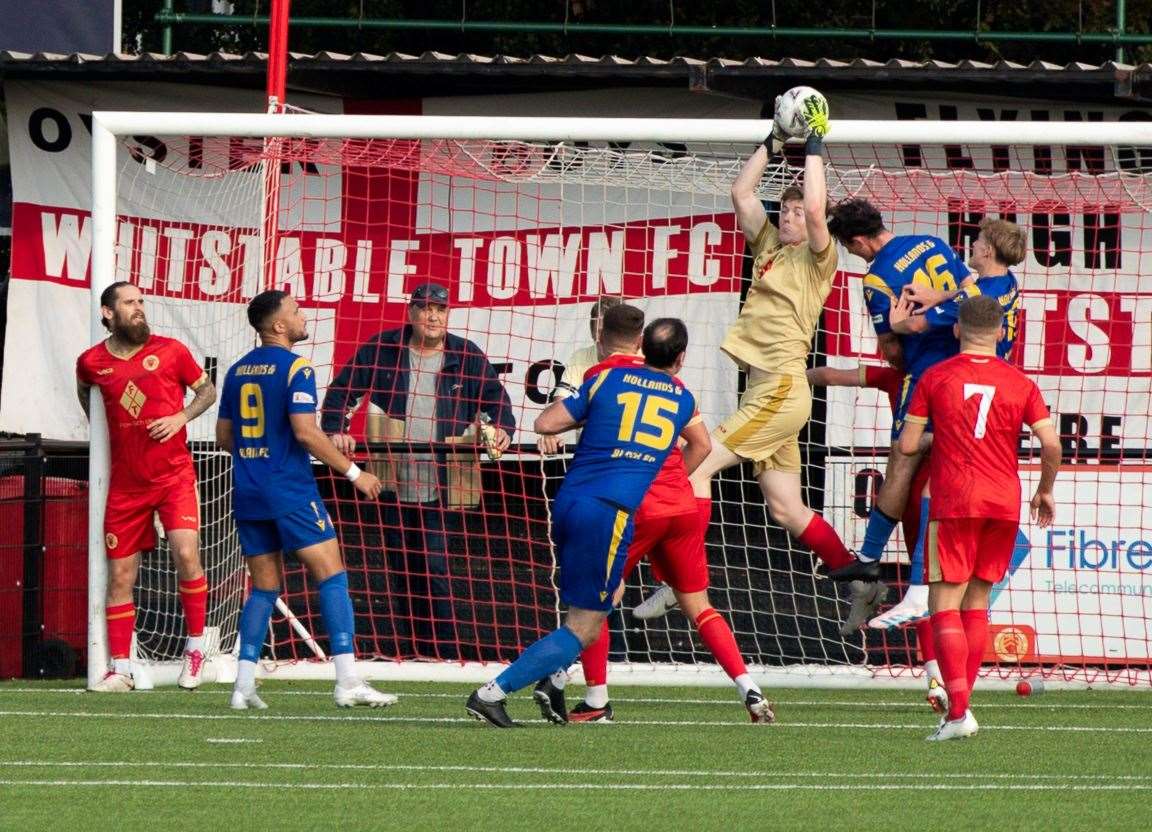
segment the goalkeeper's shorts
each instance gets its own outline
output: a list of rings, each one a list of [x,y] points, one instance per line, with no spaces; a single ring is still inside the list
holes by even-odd
[[[593,497],[567,496],[561,492],[554,503],[552,511],[552,534],[558,555],[560,600],[567,606],[590,610],[611,611],[612,597],[622,578],[633,533],[632,513],[616,505]]]
[[[739,457],[753,461],[755,475],[769,469],[799,474],[801,465],[798,435],[810,418],[812,402],[810,389],[804,376],[770,373],[754,369],[750,371],[748,385],[740,400],[738,409],[715,429],[713,437]]]

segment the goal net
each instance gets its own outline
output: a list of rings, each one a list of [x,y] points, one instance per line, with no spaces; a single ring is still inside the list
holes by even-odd
[[[96,114],[94,293],[115,278],[143,288],[155,331],[183,339],[220,382],[227,367],[255,344],[244,306],[262,288],[284,288],[302,303],[311,336],[297,347],[316,367],[325,429],[353,435],[359,462],[382,476],[389,489],[378,503],[358,499],[346,481],[317,467],[319,485],[338,527],[355,604],[359,654],[369,676],[457,679],[486,677],[559,621],[548,509],[568,457],[539,455],[531,425],[569,365],[591,346],[590,314],[601,297],[626,298],[652,316],[684,318],[692,339],[683,376],[711,428],[734,409],[744,379],[718,347],[753,276],[728,189],[764,129],[762,123],[174,114]],[[1146,500],[1152,349],[1152,289],[1140,284],[1152,246],[1148,217],[1152,134],[1132,124],[1018,125],[838,122],[827,142],[829,198],[868,197],[896,234],[936,234],[967,259],[984,217],[1011,219],[1025,229],[1030,251],[1016,271],[1023,297],[1013,362],[1037,381],[1053,411],[1066,450],[1053,529],[1022,522],[1009,576],[995,588],[985,674],[1002,680],[1035,673],[1075,683],[1147,683],[1152,651],[1146,623],[1152,610],[1152,513]],[[712,605],[728,618],[753,671],[794,684],[912,684],[919,674],[919,649],[912,629],[838,634],[848,604],[835,585],[814,577],[812,554],[773,523],[746,464],[717,477],[708,546]],[[886,461],[891,413],[883,393],[857,387],[815,388],[813,418],[802,435],[804,495],[852,547],[858,546]],[[642,565],[611,620],[613,678],[705,683],[724,679],[680,612],[642,623],[629,612],[656,585]],[[203,554],[211,588],[208,625],[218,629],[218,673],[225,678],[246,582],[230,516],[230,462],[211,448],[212,414],[193,424],[203,505]],[[838,272],[815,342],[811,365],[844,368],[880,363],[860,284],[867,265],[841,249]],[[326,640],[310,582],[293,562],[266,649],[269,673],[322,676]],[[177,658],[184,633],[174,573],[164,552],[149,560],[138,593],[139,658],[159,663]],[[429,281],[447,289],[451,338],[437,366],[419,365],[408,350],[409,294]],[[768,208],[802,174],[802,155],[791,148],[786,160],[769,168],[759,191]],[[884,565],[896,601],[908,579],[906,549],[899,530],[889,543]],[[512,432],[512,447],[498,460],[484,453],[479,415]],[[1021,439],[1021,475],[1026,496],[1038,478],[1037,447]],[[103,624],[94,592],[92,628],[98,645]]]

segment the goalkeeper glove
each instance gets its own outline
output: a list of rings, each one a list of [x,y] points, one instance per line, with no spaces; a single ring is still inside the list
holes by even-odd
[[[829,128],[829,115],[827,101],[821,96],[813,95],[804,100],[801,114],[804,121],[812,133],[822,139],[827,135]]]
[[[767,150],[770,158],[780,154],[789,136],[773,121],[771,133],[762,143]]]

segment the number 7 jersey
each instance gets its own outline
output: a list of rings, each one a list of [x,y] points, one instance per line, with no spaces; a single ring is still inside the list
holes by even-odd
[[[1030,378],[997,357],[964,352],[931,368],[918,382],[905,421],[933,424],[933,442],[930,460],[931,519],[980,518],[1019,521],[1021,496],[1018,462],[1018,442],[1022,424],[1035,429],[1050,422],[1050,414],[1038,388]]]
[[[278,518],[320,500],[308,452],[296,439],[289,418],[291,414],[315,414],[317,403],[315,372],[307,359],[279,346],[263,346],[252,350],[229,369],[224,382],[218,417],[232,421],[233,440],[234,515],[241,520],[264,520]]]
[[[577,395],[562,400],[570,415],[585,424],[560,491],[568,496],[584,496],[603,499],[629,511],[636,509],[676,443],[683,428],[697,418],[694,397],[676,377],[641,365],[632,367],[612,366],[606,363],[590,370]]]

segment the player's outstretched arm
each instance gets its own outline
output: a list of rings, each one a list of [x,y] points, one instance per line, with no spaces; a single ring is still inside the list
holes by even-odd
[[[738,224],[748,243],[753,243],[768,220],[767,213],[756,192],[757,188],[769,162],[768,149],[762,145],[747,159],[731,188],[731,197]]]
[[[218,418],[215,429],[216,444],[222,450],[231,453],[234,446],[234,437],[232,423],[231,419],[222,418]]]
[[[1041,528],[1051,525],[1054,518],[1055,506],[1053,486],[1063,457],[1059,439],[1055,429],[1051,422],[1033,426],[1033,430],[1041,445],[1041,478],[1031,502],[1031,516]]]
[[[909,420],[905,424],[901,432],[899,440],[899,448],[902,453],[908,456],[914,456],[919,452],[920,448],[921,439],[924,433],[925,424]]]
[[[382,489],[379,479],[371,473],[361,470],[339,450],[317,424],[314,413],[290,413],[289,418],[295,438],[312,456],[338,473],[348,478],[361,493],[372,498],[376,498]]]
[[[824,160],[822,153],[822,136],[814,133],[807,139],[804,183],[803,187],[805,219],[808,236],[808,244],[811,251],[817,254],[824,252],[831,243],[831,238],[827,224],[827,191]]]
[[[840,369],[824,366],[806,370],[807,379],[810,386],[858,387],[862,386],[859,366],[851,369]]]

